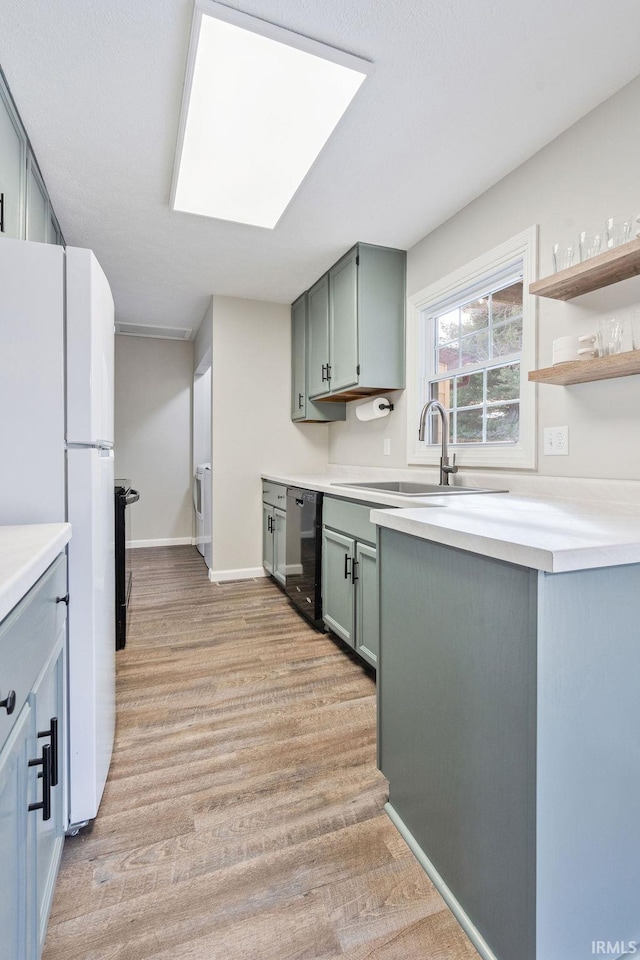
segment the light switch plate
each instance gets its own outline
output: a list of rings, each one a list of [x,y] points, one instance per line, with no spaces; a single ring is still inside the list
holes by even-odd
[[[391,452],[391,442],[390,438],[383,438],[383,455],[390,456]]]

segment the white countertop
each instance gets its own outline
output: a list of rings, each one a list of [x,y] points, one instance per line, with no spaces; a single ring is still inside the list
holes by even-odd
[[[403,533],[547,572],[554,573],[640,562],[640,507],[632,504],[610,503],[604,501],[556,499],[497,493],[410,498],[377,493],[336,485],[336,481],[364,478],[329,475],[294,476],[265,474],[264,479],[285,484],[300,486],[362,502],[400,507],[394,510],[374,509],[370,518],[377,524]]]
[[[51,524],[0,526],[0,621],[5,618],[50,565],[71,538],[71,526],[68,522]]]

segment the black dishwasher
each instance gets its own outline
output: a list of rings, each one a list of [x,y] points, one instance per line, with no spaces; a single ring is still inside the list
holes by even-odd
[[[323,629],[322,614],[321,581],[322,511],[322,493],[299,488],[287,488],[285,592],[300,613],[319,629]]]

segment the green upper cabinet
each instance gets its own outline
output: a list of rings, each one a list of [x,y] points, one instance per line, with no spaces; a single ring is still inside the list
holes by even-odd
[[[308,394],[311,399],[329,393],[327,371],[329,360],[329,278],[327,274],[314,284],[308,292],[308,348],[307,359],[308,381]]]
[[[354,248],[329,271],[329,324],[331,349],[330,354],[330,385],[332,393],[357,385],[358,381],[358,261],[357,248]]]
[[[306,416],[306,373],[305,364],[306,358],[305,354],[306,346],[306,294],[304,294],[291,306],[291,337],[292,369],[291,398],[291,420],[304,420]]]
[[[29,159],[27,166],[27,196],[26,219],[26,239],[32,241],[47,242],[50,218],[49,203],[46,190],[34,163]]]
[[[64,241],[43,180],[30,147],[27,135],[0,69],[0,236],[62,245]]]
[[[291,397],[291,420],[303,422],[316,422],[346,420],[346,408],[344,403],[316,403],[309,399],[307,391],[307,365],[308,313],[309,295],[305,293],[294,302],[291,309],[292,376]],[[328,341],[327,310],[328,306],[326,278],[324,286],[313,300],[316,311],[316,319],[320,316]]]
[[[325,401],[346,401],[372,395],[384,390],[401,389],[405,386],[404,365],[404,339],[406,255],[404,251],[360,243],[339,260],[308,292],[308,338],[307,351],[308,397]]]
[[[19,120],[7,92],[0,81],[0,235],[16,239],[22,239],[24,235],[24,202],[26,167],[26,137],[20,126]]]

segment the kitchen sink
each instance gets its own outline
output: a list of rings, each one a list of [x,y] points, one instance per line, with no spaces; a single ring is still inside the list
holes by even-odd
[[[397,480],[395,481],[346,482],[333,482],[331,486],[346,487],[374,492],[398,494],[399,496],[418,497],[446,495],[504,493],[509,491],[489,488],[470,487],[459,485],[442,485],[409,481]]]

